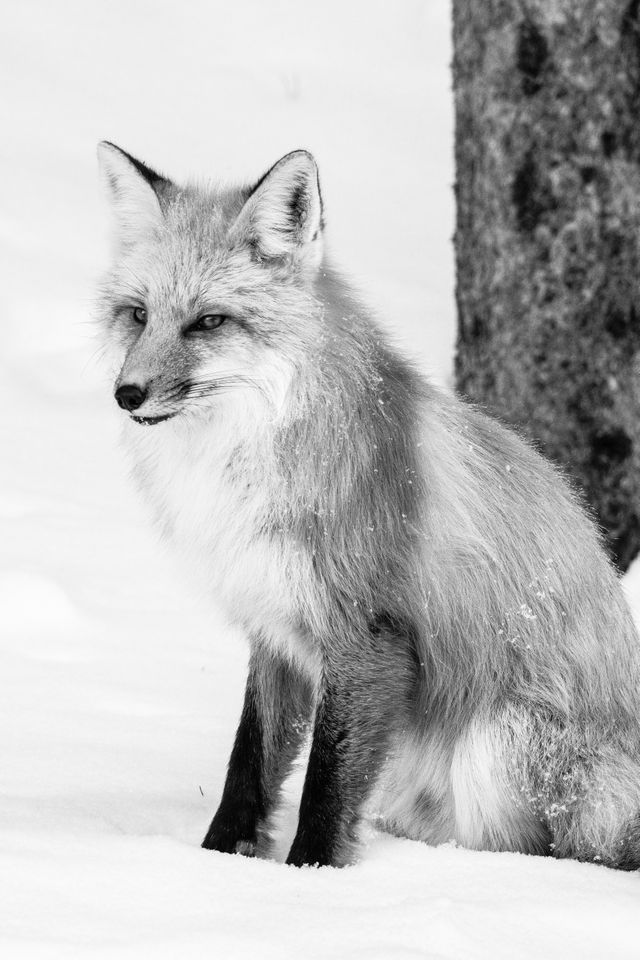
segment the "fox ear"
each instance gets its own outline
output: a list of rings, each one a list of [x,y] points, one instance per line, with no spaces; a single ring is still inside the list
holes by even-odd
[[[233,233],[255,249],[259,257],[267,259],[280,259],[288,256],[318,266],[321,258],[321,235],[323,226],[322,205],[317,166],[312,155],[305,150],[298,150],[284,156],[269,170],[253,188],[232,229]]]
[[[169,182],[144,164],[108,141],[101,141],[98,146],[98,158],[101,170],[108,185],[120,243],[128,245],[146,236],[162,222],[163,216],[156,190]]]

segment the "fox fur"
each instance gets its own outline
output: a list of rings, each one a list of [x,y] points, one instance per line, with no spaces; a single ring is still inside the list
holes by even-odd
[[[270,821],[282,783],[309,733],[311,744],[296,833],[288,863],[341,865],[353,859],[358,822],[366,815],[393,833],[433,843],[454,840],[470,848],[572,857],[630,870],[640,867],[640,645],[618,581],[590,519],[561,475],[521,438],[472,406],[431,386],[392,346],[323,251],[323,210],[315,161],[303,150],[284,156],[255,186],[235,188],[177,186],[112,144],[98,148],[116,220],[114,261],[102,287],[99,318],[118,370],[115,388],[138,386],[143,403],[123,415],[125,442],[138,485],[185,564],[250,637],[250,662],[245,701],[221,801],[202,846],[228,852],[268,854]]]

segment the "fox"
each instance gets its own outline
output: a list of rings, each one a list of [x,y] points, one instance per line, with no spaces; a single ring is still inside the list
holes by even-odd
[[[455,843],[466,848],[571,858],[629,871],[640,868],[640,644],[619,580],[601,544],[599,531],[561,472],[515,432],[429,380],[398,348],[326,252],[324,205],[315,158],[303,149],[286,154],[255,182],[238,186],[190,183],[179,185],[106,140],[97,147],[114,223],[112,260],[99,290],[98,321],[115,372],[114,395],[122,416],[123,443],[135,482],[187,573],[248,637],[249,661],[244,701],[220,801],[201,846],[210,851],[270,857],[282,785],[300,756],[307,761],[297,826],[286,864],[342,867],[360,856],[364,824],[427,844]]]

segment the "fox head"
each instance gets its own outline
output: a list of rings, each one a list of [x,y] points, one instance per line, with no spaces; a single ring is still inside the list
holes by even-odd
[[[300,149],[281,158],[253,187],[218,190],[179,186],[109,142],[101,142],[98,149],[100,164],[108,187],[115,223],[114,261],[102,289],[101,316],[110,346],[114,346],[119,370],[114,386],[116,403],[136,422],[149,425],[188,415],[208,416],[229,402],[263,406],[263,410],[282,402],[296,368],[309,359],[321,330],[321,309],[312,291],[322,260],[322,204],[316,164],[311,154]]]

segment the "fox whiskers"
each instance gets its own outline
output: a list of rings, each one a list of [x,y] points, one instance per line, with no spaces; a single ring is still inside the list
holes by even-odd
[[[204,401],[213,396],[246,387],[257,390],[268,398],[269,394],[267,390],[265,381],[250,377],[243,374],[228,374],[204,379],[190,379],[179,381],[165,394],[164,399],[170,403],[182,400],[187,401]]]

